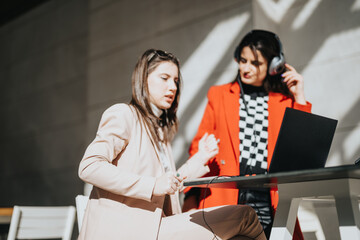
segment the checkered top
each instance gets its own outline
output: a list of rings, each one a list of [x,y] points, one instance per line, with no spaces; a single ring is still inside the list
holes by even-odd
[[[243,98],[240,97],[240,112],[239,110],[240,118],[239,124],[240,130],[239,134],[240,144],[240,175],[251,174],[257,174],[266,173],[267,169],[267,158],[268,154],[267,150],[268,138],[268,101],[269,97],[266,92],[260,91],[255,91],[248,93],[245,92],[244,96],[249,113],[247,113],[243,102]]]

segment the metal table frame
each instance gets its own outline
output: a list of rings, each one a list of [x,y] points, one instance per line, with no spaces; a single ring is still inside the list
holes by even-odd
[[[279,202],[275,216],[270,238],[272,240],[277,239],[291,240],[294,228],[298,210],[302,198],[315,198],[325,196],[333,196],[335,200],[335,204],[337,212],[341,239],[360,239],[360,216],[358,198],[360,195],[360,166],[349,165],[347,166],[331,167],[319,169],[277,173],[262,175],[243,177],[238,176],[230,177],[212,177],[202,178],[184,181],[184,186],[189,186],[219,188],[231,188],[235,189],[246,188],[262,188],[277,189],[279,196]]]

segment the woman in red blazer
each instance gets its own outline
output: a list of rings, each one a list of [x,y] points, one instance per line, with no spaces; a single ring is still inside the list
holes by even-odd
[[[285,62],[280,40],[274,33],[261,30],[253,30],[242,39],[234,54],[235,59],[239,66],[239,71],[236,79],[232,82],[224,85],[211,87],[208,93],[208,102],[201,123],[190,147],[190,156],[197,152],[199,140],[204,133],[214,134],[219,140],[219,152],[216,157],[208,162],[211,171],[204,176],[263,174],[268,170],[283,117],[286,107],[302,110],[307,112],[311,112],[311,104],[304,99],[303,77],[291,66]],[[208,189],[188,188],[183,207],[184,211],[195,208],[210,207],[222,205],[240,204],[244,203],[253,206],[255,210],[259,210],[263,203],[268,204],[268,215],[259,215],[259,219],[263,224],[265,231],[269,237],[272,224],[272,218],[278,202],[277,192],[265,190],[265,192],[255,193],[255,198],[261,198],[254,203],[247,200],[252,198],[252,191],[238,192],[240,190],[212,188]],[[304,239],[297,221],[294,233],[294,239]]]

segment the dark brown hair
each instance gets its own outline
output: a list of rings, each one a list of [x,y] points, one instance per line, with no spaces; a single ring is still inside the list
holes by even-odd
[[[252,31],[243,38],[239,44],[236,50],[237,54],[241,54],[244,47],[249,47],[253,53],[257,61],[258,55],[256,50],[260,51],[263,57],[267,60],[268,64],[267,68],[269,69],[269,65],[272,59],[276,56],[278,56],[281,50],[280,39],[274,39],[274,33],[269,32],[269,34],[265,34],[265,31],[256,31]],[[282,79],[281,74],[276,74],[278,75],[271,76],[268,71],[263,83],[263,86],[267,92],[278,92],[288,97],[293,97],[286,85],[282,83]],[[258,33],[261,32],[262,34]]]
[[[159,149],[159,142],[163,140],[166,144],[171,141],[178,129],[178,120],[176,114],[179,101],[181,84],[180,65],[179,60],[172,54],[165,51],[154,49],[149,49],[139,58],[132,75],[132,98],[129,104],[134,107],[142,124],[145,123],[145,128],[154,141],[154,143]],[[169,109],[163,111],[160,117],[157,117],[152,110],[150,103],[150,99],[148,85],[148,75],[152,72],[163,62],[172,62],[178,67],[178,81],[176,82],[177,90],[174,101]],[[160,127],[164,134],[163,139],[161,139],[158,130]]]

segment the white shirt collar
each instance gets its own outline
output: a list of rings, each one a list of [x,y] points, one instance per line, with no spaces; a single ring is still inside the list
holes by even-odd
[[[158,107],[151,103],[150,104],[151,108],[153,112],[155,115],[155,116],[160,117],[162,115],[163,111],[163,110],[158,108]]]

